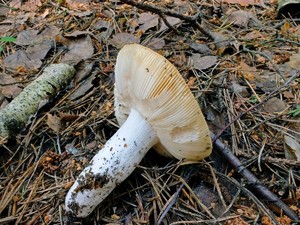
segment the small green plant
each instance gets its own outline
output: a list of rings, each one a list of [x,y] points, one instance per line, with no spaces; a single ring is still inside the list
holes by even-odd
[[[259,103],[258,98],[257,100],[256,96],[252,95],[254,96],[252,96],[249,98],[249,102],[253,104]]]
[[[300,106],[297,106],[296,108],[289,111],[288,114],[289,115],[293,117],[299,116],[300,114]]]
[[[14,43],[16,40],[16,38],[9,36],[5,36],[7,37],[1,37],[0,40],[0,53],[4,50],[2,46],[6,43]]]

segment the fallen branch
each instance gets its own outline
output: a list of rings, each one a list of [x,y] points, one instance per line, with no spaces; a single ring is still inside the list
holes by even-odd
[[[218,139],[217,140],[216,135],[215,135],[211,133],[211,137],[214,142],[214,149],[216,149],[224,158],[225,156],[226,161],[230,163],[233,168],[248,181],[251,186],[251,188],[257,192],[260,195],[267,201],[270,202],[275,205],[281,209],[282,209],[283,213],[290,217],[290,219],[294,220],[295,222],[300,220],[300,219],[297,214],[293,211],[281,200],[265,186],[257,179],[253,173],[249,170],[240,162],[236,156],[234,156],[230,149],[226,146]]]
[[[47,67],[46,67],[42,75],[41,75],[24,89],[18,96],[3,109],[0,112],[0,139],[4,142],[8,139],[13,137],[17,134],[24,128],[30,117],[32,115],[36,112],[41,102],[48,99],[64,87],[70,82],[72,78],[75,73],[75,69],[73,67],[66,64],[53,64]]]

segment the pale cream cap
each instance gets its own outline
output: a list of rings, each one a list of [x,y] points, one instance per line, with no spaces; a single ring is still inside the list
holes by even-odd
[[[165,155],[171,155],[178,159],[185,159],[189,161],[197,161],[206,157],[212,152],[212,146],[209,129],[200,108],[191,91],[178,71],[166,58],[146,47],[136,44],[130,44],[124,46],[119,52],[115,69],[115,114],[120,125],[124,123],[128,116],[132,107],[139,111],[153,128],[161,142],[153,146],[157,151]],[[134,126],[130,132],[134,132]]]

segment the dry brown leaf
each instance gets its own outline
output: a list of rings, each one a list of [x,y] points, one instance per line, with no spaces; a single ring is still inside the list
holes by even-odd
[[[40,44],[30,46],[26,49],[26,53],[29,59],[30,58],[32,60],[38,59],[42,59],[41,60],[45,58],[47,54],[50,50],[52,47],[53,43],[49,41],[45,41],[47,42],[39,43]]]
[[[240,66],[239,64],[240,71],[238,73],[239,77],[242,77],[248,80],[249,81],[254,81],[255,76],[256,78],[257,73],[257,69],[254,67],[252,67],[246,64],[245,62],[241,61],[240,62]]]
[[[61,129],[61,122],[60,118],[54,115],[54,116],[49,113],[47,113],[47,119],[46,123],[49,127],[51,129],[56,133],[60,133],[59,132]]]
[[[252,23],[249,22],[254,21],[258,21],[256,17],[250,12],[242,10],[237,10],[239,11],[234,11],[228,16],[227,23],[235,25],[239,27],[246,28]]]
[[[140,29],[144,32],[151,28],[158,26],[159,18],[160,17],[156,14],[148,13],[149,12],[145,13],[141,13],[138,20],[139,26],[140,24],[139,29]]]
[[[248,225],[250,224],[245,221],[244,220],[242,217],[238,217],[236,218],[230,219],[225,221],[224,225]]]
[[[93,55],[94,51],[92,40],[90,36],[88,34],[88,36],[80,38],[74,39],[70,39],[70,40],[67,47],[68,47],[69,51],[62,57],[61,62],[76,64],[82,60],[90,58]]]
[[[88,10],[90,8],[91,0],[66,0],[67,5],[69,9],[73,9],[76,10],[78,9],[83,10]]]
[[[89,35],[93,35],[92,32],[88,31],[83,31],[75,30],[75,31],[69,34],[64,34],[64,37],[76,37],[81,36],[85,35],[83,36]]]
[[[20,9],[25,11],[36,12],[40,6],[42,6],[41,0],[29,0],[25,2],[20,8]]]
[[[7,16],[8,12],[9,14],[10,9],[8,7],[0,6],[0,16]]]
[[[18,34],[16,39],[15,44],[23,46],[30,45],[32,45],[36,43],[37,38],[39,31],[40,30],[25,30],[19,33]]]
[[[290,58],[290,59],[287,63],[287,65],[291,67],[292,68],[299,70],[300,70],[300,53],[295,53],[297,54],[293,54]]]
[[[207,45],[208,44],[200,44],[196,42],[192,42],[194,43],[190,44],[190,47],[196,51],[202,54],[209,54],[207,55],[211,54],[211,51]]]
[[[82,82],[78,88],[68,97],[68,99],[73,100],[79,99],[80,98],[86,94],[89,90],[92,90],[90,89],[94,87],[93,86],[92,82],[95,78],[95,76],[91,76],[93,75],[90,76],[83,81],[85,82]]]
[[[285,135],[284,138],[284,149],[285,157],[286,159],[300,161],[300,145],[299,141],[295,139],[288,135]]]
[[[117,33],[111,38],[110,43],[110,44],[119,49],[123,47],[124,45],[134,43],[138,44],[140,42],[140,38],[132,34],[126,33]]]
[[[181,22],[181,20],[180,19],[175,17],[171,17],[167,16],[166,19],[168,23],[172,26],[175,26],[180,24]],[[168,27],[162,19],[161,22],[161,26],[159,30],[159,32],[163,31],[167,29],[168,29]]]
[[[213,66],[217,63],[217,57],[215,56],[202,56],[199,54],[192,54],[191,58],[192,60],[192,64],[196,69],[203,70],[207,69]]]
[[[270,99],[263,105],[264,112],[265,111],[269,113],[279,113],[285,111],[288,107],[288,105],[283,101],[278,98],[274,97]]]
[[[113,29],[112,22],[110,21],[101,20],[97,21],[94,25],[94,29],[98,30],[102,33],[100,33],[102,38],[106,40],[110,37],[113,31]]]
[[[19,50],[14,53],[10,55],[3,59],[2,65],[7,68],[12,69],[10,70],[17,71],[18,69],[18,68],[22,67],[28,70],[34,70],[38,69],[42,65],[42,61],[38,59],[35,59],[31,60],[25,52],[21,50]]]
[[[145,45],[148,47],[152,49],[156,49],[157,50],[162,49],[165,45],[165,40],[161,38],[153,38]]]
[[[18,83],[17,82],[16,78],[14,78],[9,75],[7,75],[1,74],[0,79],[1,92],[3,96],[4,96],[7,98],[15,98],[22,90],[22,88],[20,88]]]
[[[283,93],[282,91],[283,96],[288,99],[292,99],[296,97],[292,94],[292,93],[288,91],[284,91]]]
[[[47,26],[46,28],[41,31],[39,30],[25,30],[21,32],[17,35],[17,40],[16,38],[15,44],[23,46],[34,45],[41,44],[39,43],[44,43],[47,41],[52,41],[56,38],[54,37],[60,33],[60,29],[58,27],[54,26]]]

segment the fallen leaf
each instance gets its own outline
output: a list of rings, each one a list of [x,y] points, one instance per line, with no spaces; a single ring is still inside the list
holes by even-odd
[[[292,94],[292,93],[288,91],[284,91],[283,93],[282,91],[283,96],[288,99],[292,99],[296,97]]]
[[[38,59],[31,60],[23,50],[19,50],[14,53],[8,56],[3,59],[2,64],[3,66],[14,71],[18,70],[19,67],[23,67],[29,70],[34,70],[38,69],[42,65],[42,61]]]
[[[35,45],[46,42],[47,41],[52,41],[56,38],[54,37],[60,33],[60,29],[58,27],[54,26],[49,26],[47,27],[41,31],[39,30],[25,30],[21,32],[17,35],[17,40],[16,38],[15,44],[22,46]]]
[[[181,22],[181,20],[179,18],[167,16],[166,19],[168,23],[172,26],[175,26],[180,24]],[[161,20],[161,26],[159,30],[159,32],[161,32],[167,29],[168,29],[168,27],[162,19]]]
[[[81,60],[91,58],[94,52],[94,50],[92,40],[90,36],[88,34],[88,36],[80,38],[75,39],[71,39],[67,46],[69,50],[66,54],[62,57],[61,62],[66,62],[74,64],[76,64],[81,61]]]
[[[123,47],[124,45],[134,43],[138,44],[140,42],[140,38],[133,35],[134,34],[124,33],[117,33],[111,38],[110,43],[110,44],[119,49]]]
[[[196,69],[203,70],[207,69],[213,66],[217,63],[217,56],[202,56],[199,54],[192,54],[191,58],[192,60],[192,64]]]
[[[295,139],[288,135],[285,135],[284,138],[284,151],[286,159],[300,161],[300,145],[299,141]]]
[[[269,113],[277,113],[282,112],[287,109],[288,105],[283,101],[278,98],[274,97],[270,99],[263,105],[264,112],[265,111]]]
[[[239,64],[240,71],[238,72],[238,76],[241,77],[242,77],[248,80],[249,81],[254,81],[254,79],[257,75],[257,69],[254,67],[252,67],[248,65],[243,61],[240,61],[240,66]]]
[[[256,21],[257,23],[258,19],[250,12],[242,10],[237,10],[239,11],[234,11],[229,15],[227,19],[227,23],[235,25],[242,28],[246,28],[251,24],[250,22]]]
[[[40,43],[36,45],[28,46],[27,50],[26,48],[26,53],[29,59],[30,58],[31,60],[40,59],[44,59],[48,52],[49,52],[53,45],[52,42],[48,41],[45,42],[41,43]]]
[[[59,132],[61,129],[61,122],[60,118],[54,115],[54,116],[49,113],[47,113],[47,119],[46,123],[49,127],[51,129],[56,133],[60,133]]]
[[[191,45],[190,43],[190,47],[196,51],[202,54],[207,54],[207,55],[211,54],[211,50],[208,48],[207,44],[201,44],[194,42]]]
[[[141,13],[138,20],[139,26],[140,24],[139,29],[140,29],[144,32],[151,28],[158,26],[159,18],[160,17],[156,14],[148,13],[149,12],[145,13]]]
[[[11,99],[11,98],[13,99],[19,95],[22,91],[24,89],[20,88],[17,84],[12,85],[6,86],[2,88],[1,92],[6,98]]]
[[[90,62],[92,63],[88,63],[84,61],[82,62],[81,62],[77,65],[76,70],[75,79],[76,83],[78,83],[87,78],[91,73],[95,63],[95,61]]]
[[[113,31],[113,29],[112,22],[110,21],[101,20],[97,21],[94,25],[94,29],[99,31],[101,32],[100,34],[103,39],[107,40],[111,35]]]
[[[156,49],[157,50],[161,49],[165,46],[165,42],[164,39],[160,38],[152,38],[147,44],[146,42],[146,46],[152,49]]]
[[[76,9],[84,10],[88,10],[90,6],[91,2],[91,0],[66,0],[67,6],[70,9],[78,10]]]
[[[9,14],[10,9],[7,7],[1,6],[0,4],[0,16],[7,16],[8,12]]]
[[[22,1],[18,0],[11,0],[9,4],[9,7],[14,8],[20,8],[22,4]]]
[[[250,95],[250,94],[247,89],[249,89],[245,86],[243,86],[238,83],[239,82],[233,81],[231,87],[234,93],[241,95],[243,97],[249,97]]]
[[[290,56],[290,60],[287,62],[287,65],[290,66],[290,67],[295,69],[300,70],[300,53],[295,53],[297,54],[294,54]]]
[[[42,4],[40,0],[29,0],[25,2],[20,8],[20,9],[25,11],[36,12],[41,5],[42,7]]]
[[[79,99],[80,98],[84,96],[85,96],[86,93],[94,87],[93,83],[92,82],[95,78],[95,76],[91,76],[93,75],[90,76],[82,82],[78,88],[68,97],[68,99],[73,100]]]
[[[83,31],[75,30],[75,31],[69,34],[64,34],[64,37],[76,37],[81,36],[85,35],[83,36],[89,35],[93,35],[92,32],[88,31]]]
[[[30,45],[34,45],[36,42],[37,37],[39,32],[39,30],[24,30],[17,35],[17,40],[16,38],[15,44],[22,46]]]

